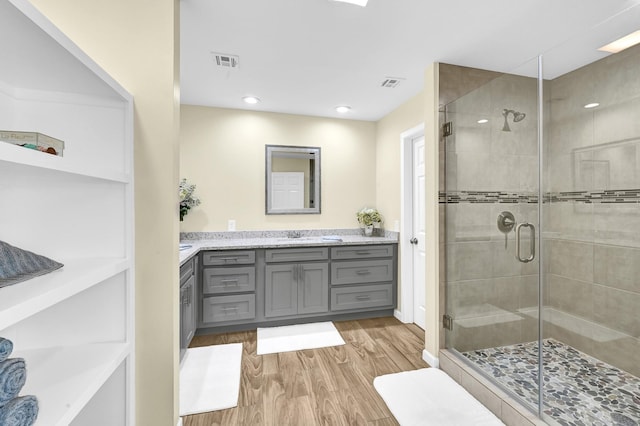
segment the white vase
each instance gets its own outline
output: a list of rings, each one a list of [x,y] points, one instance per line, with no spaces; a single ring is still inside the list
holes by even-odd
[[[372,236],[373,232],[373,225],[365,225],[364,232],[365,232],[365,236]]]

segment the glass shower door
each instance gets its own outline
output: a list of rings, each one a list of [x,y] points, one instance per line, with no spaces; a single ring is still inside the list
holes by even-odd
[[[538,138],[538,82],[536,61],[520,69],[517,74],[503,74],[445,106],[445,120],[451,130],[446,138],[445,179],[446,263],[446,313],[450,327],[445,336],[447,348],[458,352],[478,369],[533,410],[538,412],[539,266],[539,176],[540,164]]]

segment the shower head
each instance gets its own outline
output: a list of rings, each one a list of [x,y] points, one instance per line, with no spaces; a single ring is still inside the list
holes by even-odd
[[[521,112],[514,111],[514,115],[513,120],[515,122],[519,122],[523,120],[526,116],[526,114]]]
[[[526,116],[526,114],[524,113],[509,109],[503,109],[502,116],[503,114],[504,119],[504,123],[502,131],[508,132],[512,131],[511,130],[508,123],[508,114],[512,114],[514,123],[522,121]]]

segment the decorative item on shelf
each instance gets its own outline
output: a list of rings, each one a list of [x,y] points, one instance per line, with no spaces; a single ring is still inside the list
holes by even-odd
[[[47,153],[62,157],[64,148],[64,141],[57,139],[41,133],[35,132],[9,131],[0,131],[0,141]]]
[[[25,360],[22,358],[8,358],[13,348],[13,344],[10,340],[0,337],[0,425],[15,426],[30,426],[34,424],[37,418],[39,409],[37,397],[33,396],[18,396],[26,381],[27,374]]]
[[[184,177],[180,182],[179,188],[180,206],[180,221],[183,221],[184,217],[192,207],[198,206],[201,202],[199,198],[195,197],[193,194],[195,190],[196,186],[193,184],[188,184]]]
[[[365,207],[357,213],[357,219],[364,231],[364,236],[373,236],[374,234],[378,234],[375,229],[380,229],[383,222],[383,218],[377,210],[377,209]]]

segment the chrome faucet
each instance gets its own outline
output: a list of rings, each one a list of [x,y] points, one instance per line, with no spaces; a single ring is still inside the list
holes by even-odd
[[[289,239],[290,238],[300,238],[301,236],[301,232],[299,231],[289,231],[287,235]]]

